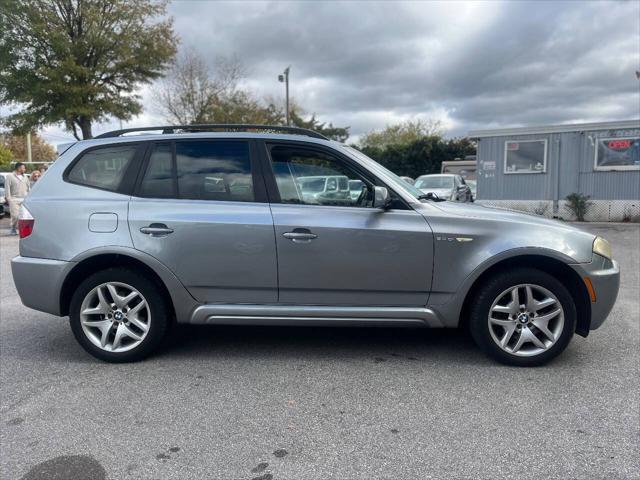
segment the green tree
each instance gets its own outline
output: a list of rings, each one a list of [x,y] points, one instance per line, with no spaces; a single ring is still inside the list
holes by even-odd
[[[443,133],[442,122],[435,120],[424,121],[422,120],[406,121],[391,126],[387,125],[383,130],[369,132],[360,138],[359,145],[363,148],[386,148],[392,145],[408,145],[421,139],[432,136],[441,137]]]
[[[177,41],[172,28],[172,19],[165,19],[167,1],[137,0],[3,0],[3,6],[0,12],[0,102],[16,104],[20,110],[6,119],[6,124],[20,133],[44,125],[62,122],[78,138],[92,138],[92,124],[112,116],[126,121],[142,111],[139,95],[134,94],[140,85],[159,77],[175,55]]]
[[[435,173],[440,173],[442,161],[451,160],[475,154],[475,146],[468,138],[450,139],[445,139],[438,135],[431,135],[422,137],[404,144],[396,143],[390,144],[383,147],[373,146],[359,147],[364,153],[399,175],[415,178],[421,175]]]
[[[292,126],[313,130],[323,135],[332,140],[340,142],[344,142],[348,139],[350,127],[336,127],[331,123],[321,122],[316,119],[315,112],[309,119],[305,120],[302,116],[301,108],[295,106],[291,109],[290,116],[290,121]]]
[[[13,160],[13,155],[11,151],[6,147],[0,143],[0,171],[9,171],[11,168]]]
[[[275,104],[262,101],[254,96],[251,92],[244,90],[237,90],[227,95],[219,97],[215,103],[209,110],[209,114],[208,118],[212,123],[233,124],[281,125],[284,121],[284,114],[282,109],[278,108]]]
[[[54,147],[36,133],[31,133],[31,145],[32,161],[54,161],[57,157],[57,153]],[[7,135],[4,140],[4,147],[8,148],[13,153],[13,158],[17,161],[27,161],[27,141],[24,135]]]

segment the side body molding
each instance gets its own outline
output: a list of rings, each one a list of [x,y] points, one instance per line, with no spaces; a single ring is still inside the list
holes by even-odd
[[[189,323],[199,324],[256,325],[337,326],[399,326],[422,327],[442,327],[443,323],[431,309],[418,307],[364,307],[322,306],[262,305],[238,305],[206,304],[195,309]]]

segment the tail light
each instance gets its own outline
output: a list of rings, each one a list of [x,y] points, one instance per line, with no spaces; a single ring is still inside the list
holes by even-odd
[[[18,230],[20,238],[24,238],[29,236],[32,232],[34,227],[35,220],[27,208],[23,204],[20,208],[18,219]]]

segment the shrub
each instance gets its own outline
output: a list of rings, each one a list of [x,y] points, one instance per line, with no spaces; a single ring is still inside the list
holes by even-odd
[[[567,207],[574,215],[578,221],[582,222],[590,206],[591,202],[589,202],[590,196],[579,193],[574,192],[567,196],[566,200],[568,203]]]

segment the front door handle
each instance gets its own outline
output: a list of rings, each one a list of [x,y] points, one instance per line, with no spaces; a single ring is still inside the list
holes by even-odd
[[[154,237],[163,237],[169,234],[174,232],[174,230],[161,223],[153,223],[148,226],[140,228],[140,232],[144,234],[150,235]]]
[[[296,228],[291,232],[287,232],[283,233],[283,236],[288,239],[293,241],[295,243],[308,243],[312,240],[317,238],[319,236],[304,228]]]

